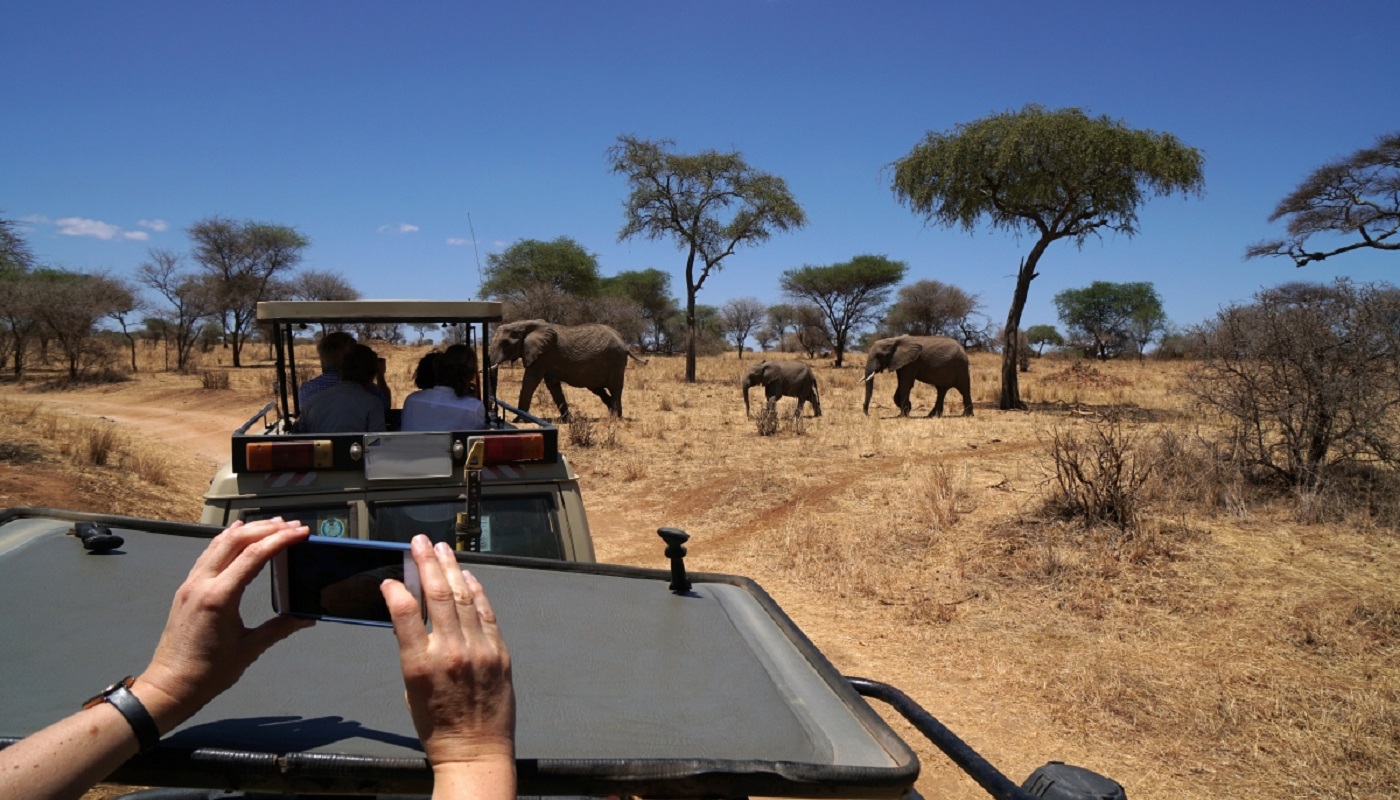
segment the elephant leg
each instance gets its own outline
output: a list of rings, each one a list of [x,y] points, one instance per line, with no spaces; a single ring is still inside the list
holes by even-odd
[[[542,377],[541,373],[527,369],[524,374],[521,386],[520,397],[517,406],[522,412],[528,412],[530,408],[533,396],[540,382]]]
[[[819,398],[814,391],[809,397],[809,402],[813,409],[814,417],[821,417],[822,415],[821,407]]]
[[[943,413],[945,397],[948,391],[949,387],[940,385],[937,389],[937,395],[935,403],[928,416],[931,417],[941,417]]]
[[[608,393],[607,389],[599,387],[590,387],[590,391],[600,398],[611,414],[614,403],[612,396]]]
[[[561,382],[556,376],[546,374],[544,378],[544,381],[549,392],[559,411],[561,421],[566,422],[570,422],[570,411],[563,391]]]
[[[912,373],[907,374],[900,371],[897,388],[894,397],[894,403],[900,410],[900,416],[908,416],[912,409],[912,404],[910,398],[912,388],[914,380]]]
[[[970,393],[970,387],[966,386],[959,386],[959,391],[962,397],[964,409],[963,416],[974,416],[973,405]]]

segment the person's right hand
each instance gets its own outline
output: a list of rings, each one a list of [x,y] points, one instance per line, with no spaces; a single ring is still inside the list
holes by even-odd
[[[237,520],[210,542],[175,595],[167,622],[149,665],[131,689],[146,706],[163,734],[179,724],[237,681],[250,664],[275,643],[313,622],[288,616],[276,616],[251,629],[244,625],[240,612],[240,601],[247,586],[276,553],[308,537],[309,529],[298,522],[286,522],[279,518],[246,523]]]
[[[457,563],[454,553],[443,543],[433,548],[426,536],[418,535],[411,542],[412,555],[417,566],[432,633],[426,630],[418,604],[400,581],[387,580],[381,585],[398,641],[408,703],[416,729],[439,784],[459,766],[486,766],[488,770],[475,776],[492,782],[492,788],[499,788],[507,768],[513,797],[515,708],[509,653],[500,633],[494,613],[479,582]]]

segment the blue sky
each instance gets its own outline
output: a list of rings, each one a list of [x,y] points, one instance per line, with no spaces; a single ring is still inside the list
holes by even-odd
[[[808,227],[736,254],[702,289],[699,302],[715,305],[742,295],[777,303],[782,270],[878,252],[909,263],[908,282],[930,277],[976,293],[997,325],[1006,318],[1017,264],[1031,240],[1000,233],[929,228],[894,200],[884,168],[932,131],[1033,102],[1052,107],[1076,106],[1144,128],[1169,131],[1206,154],[1206,195],[1153,199],[1140,210],[1140,235],[1052,245],[1033,284],[1023,324],[1056,323],[1053,295],[1097,280],[1154,282],[1174,323],[1191,325],[1264,287],[1294,280],[1393,280],[1400,267],[1395,254],[1359,252],[1297,270],[1283,259],[1242,260],[1246,245],[1282,232],[1266,220],[1276,202],[1314,168],[1397,129],[1394,1],[1105,3],[800,2],[796,1],[425,3],[310,2],[50,2],[11,3],[0,31],[0,215],[21,221],[40,261],[78,270],[130,275],[152,247],[186,250],[186,226],[213,215],[293,225],[312,240],[303,267],[339,271],[367,297],[472,298],[478,285],[477,260],[522,238],[572,237],[597,254],[603,274],[653,267],[672,272],[674,295],[683,296],[683,254],[668,242],[617,242],[626,183],[608,172],[605,152],[621,133],[675,140],[680,151],[740,149],[755,168],[781,175],[808,214]]]

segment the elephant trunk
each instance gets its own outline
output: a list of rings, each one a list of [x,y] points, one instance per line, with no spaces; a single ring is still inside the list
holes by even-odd
[[[745,379],[742,383],[746,414],[746,418],[751,416],[749,396],[749,391],[752,385],[749,380]]]
[[[868,369],[864,381],[865,386],[864,395],[863,413],[867,415],[873,392],[874,385],[873,380],[875,372]]]

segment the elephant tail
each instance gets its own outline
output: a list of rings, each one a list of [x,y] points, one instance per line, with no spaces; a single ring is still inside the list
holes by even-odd
[[[648,359],[645,359],[630,351],[629,348],[628,353],[629,357],[644,366],[648,364]]]

